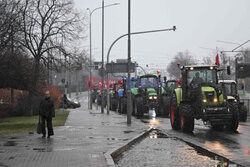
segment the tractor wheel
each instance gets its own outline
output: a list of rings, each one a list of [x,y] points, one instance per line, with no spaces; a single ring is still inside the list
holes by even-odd
[[[117,107],[117,103],[116,99],[111,99],[111,102],[110,107],[112,111],[116,111]]]
[[[141,97],[137,97],[135,100],[135,115],[138,119],[139,118],[143,117],[144,113],[143,108],[143,98]]]
[[[181,129],[180,128],[180,123],[179,110],[177,104],[177,99],[175,94],[174,92],[171,99],[170,108],[171,106],[170,117],[170,121],[172,129],[177,130]]]
[[[240,109],[239,113],[240,121],[245,122],[246,122],[247,118],[247,110],[246,106],[243,105],[245,104],[240,104],[239,111]]]
[[[229,109],[233,114],[229,124],[227,128],[232,131],[234,132],[237,131],[238,126],[239,122],[239,116],[238,107],[237,103],[229,103]]]
[[[212,129],[216,131],[223,131],[224,127],[224,125],[212,125]]]
[[[161,116],[166,118],[169,117],[170,107],[170,97],[166,96],[162,96],[160,108],[160,114]]]
[[[181,104],[180,107],[179,111],[180,113],[180,126],[182,131],[188,133],[192,132],[194,129],[194,120],[193,113],[191,105],[187,104]]]
[[[120,101],[121,107],[121,112],[122,114],[126,114],[127,112],[127,98],[121,98],[121,103]]]
[[[97,100],[97,104],[100,105],[101,105],[101,97],[98,97]]]

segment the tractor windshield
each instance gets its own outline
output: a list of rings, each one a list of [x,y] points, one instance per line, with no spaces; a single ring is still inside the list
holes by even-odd
[[[136,80],[132,80],[131,83],[131,88],[135,88],[136,86],[137,81]]]
[[[178,87],[178,85],[176,81],[168,81],[166,84],[166,90],[168,91],[172,91]]]
[[[160,84],[158,78],[156,77],[147,77],[143,78],[140,78],[139,82],[139,86],[140,84],[142,88],[158,88]]]
[[[227,95],[236,96],[236,84],[232,83],[226,83],[225,86],[225,90],[227,94]]]
[[[187,74],[187,81],[189,86],[195,86],[203,84],[202,85],[216,86],[217,80],[217,75],[216,70],[212,68],[213,69],[207,68],[193,68],[193,69],[188,71]]]

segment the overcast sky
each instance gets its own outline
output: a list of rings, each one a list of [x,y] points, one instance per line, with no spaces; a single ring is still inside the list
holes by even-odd
[[[161,67],[166,66],[173,58],[177,52],[187,50],[197,59],[201,59],[205,56],[211,55],[211,50],[203,49],[200,47],[211,48],[225,50],[232,50],[236,45],[217,42],[218,40],[225,41],[229,41],[237,43],[242,43],[250,39],[250,0],[131,0],[131,18],[132,16],[131,29],[132,32],[167,28],[171,28],[174,24],[177,28],[176,32],[171,31],[151,34],[137,35],[132,37],[132,60],[137,62],[143,66],[146,64],[157,67],[157,65]],[[117,37],[128,32],[127,19],[127,0],[105,0],[105,5],[116,3],[120,3],[120,5],[105,8],[105,61],[108,48]],[[93,56],[96,61],[101,60],[101,10],[96,10],[92,16],[92,44]],[[127,58],[127,38],[125,37],[116,44],[111,52],[110,60],[114,60],[118,59]],[[84,13],[88,14],[87,8],[93,9],[102,6],[102,0],[75,0],[76,7]],[[87,47],[90,45],[88,37],[83,45]],[[87,30],[86,35],[90,34]],[[244,47],[250,46],[250,43]]]

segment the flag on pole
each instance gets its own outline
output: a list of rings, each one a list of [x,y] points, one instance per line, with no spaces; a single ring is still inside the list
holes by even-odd
[[[220,57],[219,52],[217,47],[216,49],[217,51],[216,60],[215,64],[219,67],[218,68],[220,67]]]

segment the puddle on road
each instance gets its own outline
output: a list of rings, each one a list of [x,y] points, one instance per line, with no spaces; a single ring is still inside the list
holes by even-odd
[[[211,159],[219,161],[217,167],[231,167],[233,166],[238,167],[238,166],[240,167],[240,165],[234,163],[228,159],[217,154],[216,154],[194,144],[183,140],[175,137],[171,137],[163,133],[159,130],[156,129],[151,132],[150,131],[149,138],[152,139],[161,139],[168,138],[172,140],[177,140],[181,141],[185,143],[192,148],[188,148],[191,149],[195,150],[197,154],[211,158]]]
[[[8,142],[4,143],[4,146],[16,146],[18,144],[14,141],[6,141]]]

